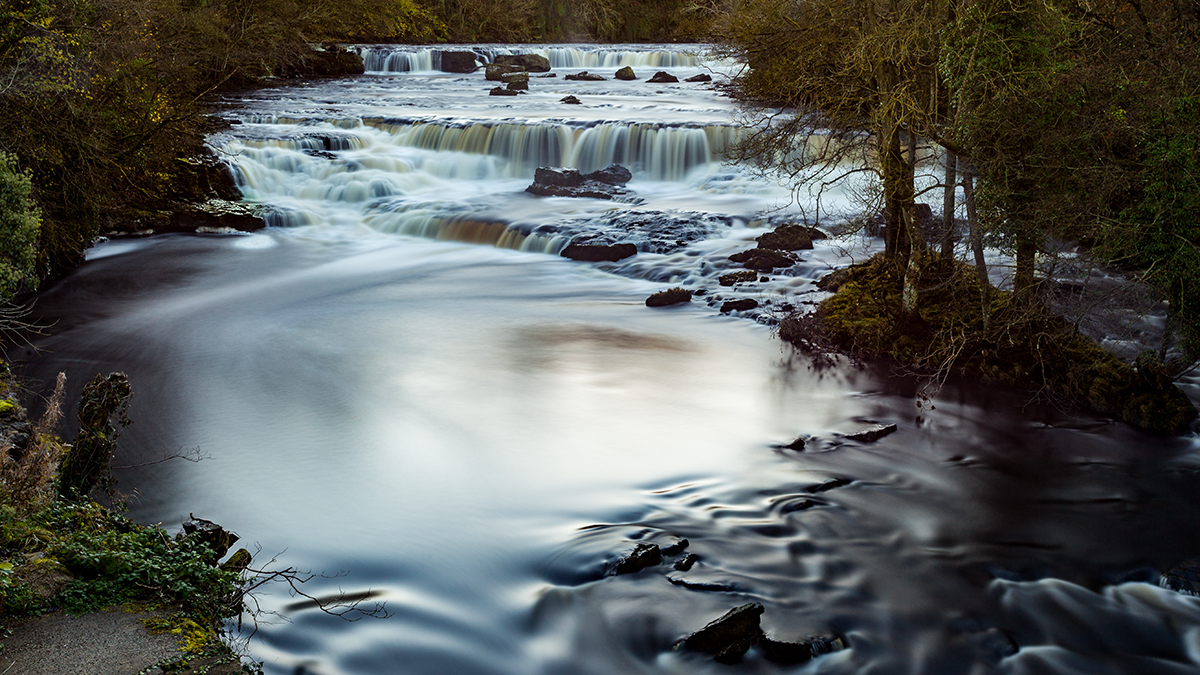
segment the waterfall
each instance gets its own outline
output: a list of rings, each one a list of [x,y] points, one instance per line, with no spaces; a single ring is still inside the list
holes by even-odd
[[[547,58],[552,68],[618,68],[626,66],[648,68],[696,68],[705,65],[706,60],[699,49],[684,50],[638,49],[631,46],[605,48],[566,46],[497,47],[493,46],[464,46],[459,49],[475,52],[484,62],[493,62],[497,56],[521,53],[537,54]],[[366,72],[378,73],[425,72],[438,70],[442,49],[395,46],[363,46],[353,48],[363,57]]]

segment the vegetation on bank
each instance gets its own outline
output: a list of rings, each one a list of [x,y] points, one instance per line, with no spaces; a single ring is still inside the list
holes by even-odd
[[[1143,357],[1134,367],[1121,361],[1090,338],[1080,334],[1073,325],[1036,304],[1021,303],[1014,293],[982,285],[971,266],[928,255],[919,288],[919,311],[909,314],[901,314],[904,272],[897,262],[883,255],[833,274],[824,285],[836,294],[824,301],[814,316],[785,318],[778,327],[781,338],[806,350],[830,346],[858,356],[893,358],[941,379],[952,371],[975,373],[986,380],[1037,391],[1046,398],[1069,404],[1081,404],[1156,434],[1173,434],[1185,431],[1198,412],[1153,358]],[[988,306],[987,320],[978,309],[981,302]]]
[[[81,416],[81,437],[69,446],[52,432],[59,421],[65,379],[61,377],[43,418],[31,426],[26,420],[7,369],[0,373],[0,430],[5,440],[0,452],[0,616],[21,616],[59,609],[78,614],[134,603],[140,607],[167,610],[169,618],[156,620],[147,628],[178,634],[182,654],[175,666],[181,670],[190,658],[237,668],[239,661],[217,637],[221,620],[242,613],[244,564],[218,565],[218,553],[206,538],[195,534],[171,537],[159,527],[138,525],[86,496],[98,486],[103,486],[112,444],[99,444],[105,465],[81,470],[79,456],[102,435],[114,442],[124,414],[120,387],[104,386],[124,377],[97,378],[85,391],[85,405],[92,409]],[[77,468],[68,469],[73,458]],[[68,485],[63,476],[73,476]]]

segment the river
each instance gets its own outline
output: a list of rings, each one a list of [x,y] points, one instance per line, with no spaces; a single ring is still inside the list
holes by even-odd
[[[76,389],[97,372],[126,371],[136,392],[116,462],[132,517],[175,529],[190,511],[239,532],[259,563],[323,573],[305,586],[310,595],[372,594],[389,616],[350,622],[321,612],[277,587],[258,597],[267,614],[244,624],[248,653],[271,674],[358,675],[721,673],[1194,673],[1200,671],[1200,601],[1156,586],[1161,570],[1200,553],[1200,455],[1195,438],[1159,439],[1085,413],[1066,414],[1016,392],[951,380],[932,401],[919,398],[913,379],[880,367],[818,367],[779,344],[768,325],[781,310],[821,298],[811,283],[834,266],[870,255],[881,243],[858,235],[822,240],[795,267],[734,288],[716,282],[736,267],[726,259],[774,223],[800,218],[833,228],[854,210],[848,194],[810,195],[721,163],[720,151],[737,136],[734,107],[716,86],[700,83],[648,84],[656,69],[685,77],[733,68],[677,46],[542,47],[557,78],[532,78],[528,95],[490,98],[484,75],[439,73],[429,49],[366,47],[367,75],[229,96],[221,114],[234,125],[211,139],[227,156],[249,201],[267,206],[272,227],[255,234],[160,236],[98,244],[83,267],[42,294],[35,312],[50,328],[21,366],[35,384],[64,369]],[[731,608],[749,602],[764,604],[763,628],[781,640],[837,633],[850,647],[799,666],[776,666],[755,650],[731,667],[671,645]],[[564,165],[590,171],[616,161],[634,172],[625,201],[537,197],[523,192],[538,165]],[[699,560],[688,572],[664,565],[616,577],[608,569],[640,541],[670,544],[681,536]],[[574,236],[636,242],[640,254],[616,263],[580,263],[556,256]],[[688,305],[650,310],[647,295],[676,285],[708,291]],[[875,423],[896,423],[899,431],[869,444],[840,437]],[[758,309],[721,314],[721,302],[755,298]],[[195,450],[205,461],[149,463],[168,454]],[[564,80],[583,68],[609,79],[595,83]],[[611,79],[620,65],[633,65],[638,81]],[[802,451],[778,447],[806,437]]]

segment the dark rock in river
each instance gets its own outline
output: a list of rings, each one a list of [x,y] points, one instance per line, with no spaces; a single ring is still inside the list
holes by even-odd
[[[850,440],[866,443],[873,442],[878,440],[897,431],[897,424],[888,424],[886,425],[878,424],[861,431],[849,434],[842,434],[841,437]]]
[[[1158,584],[1162,587],[1192,596],[1200,596],[1200,559],[1192,559],[1176,564],[1161,575]]]
[[[689,571],[699,559],[699,556],[693,553],[689,553],[678,561],[673,565],[674,569],[678,571]]]
[[[531,229],[526,233],[550,237],[568,235],[574,243],[609,244],[620,242],[636,242],[639,251],[651,253],[671,253],[682,249],[691,243],[709,238],[714,233],[730,226],[732,218],[715,214],[683,211],[646,211],[622,209],[597,217],[566,218],[552,225],[541,225]],[[668,284],[670,277],[652,280]],[[618,197],[623,201],[631,201],[634,197]],[[699,289],[694,295],[702,294],[703,289]]]
[[[806,662],[817,656],[841,650],[846,648],[845,640],[837,636],[814,636],[797,643],[778,641],[764,635],[758,642],[758,646],[764,657],[768,660],[781,665],[794,665]]]
[[[494,63],[488,63],[485,67],[485,79],[489,81],[502,81],[502,77],[507,74],[525,72],[524,69],[517,66],[505,65]]]
[[[589,262],[615,262],[637,254],[637,248],[634,244],[622,243],[607,245],[596,245],[571,243],[559,255],[573,260]]]
[[[615,73],[615,78],[628,81],[637,79],[632,68],[629,66],[624,66]]]
[[[692,292],[682,288],[673,288],[668,290],[655,293],[648,297],[645,302],[646,306],[651,307],[661,307],[690,302],[692,297]]]
[[[591,74],[587,71],[581,71],[580,73],[574,74],[569,74],[565,75],[564,79],[570,81],[602,81],[606,79],[602,76]]]
[[[360,55],[342,47],[332,44],[326,44],[305,49],[295,60],[290,60],[280,65],[277,73],[280,77],[289,78],[324,77],[341,77],[365,73],[364,61]]]
[[[493,62],[500,65],[515,66],[530,72],[540,72],[542,73],[550,71],[551,65],[548,58],[537,54],[518,54],[514,55],[503,55],[497,56]]]
[[[733,609],[683,640],[682,645],[685,649],[716,655],[722,663],[736,662],[761,635],[760,618],[764,611],[763,605],[756,603],[750,603]]]
[[[494,87],[489,92],[489,96],[516,96],[520,93],[514,89],[503,87]]]
[[[475,53],[468,51],[437,51],[433,53],[435,58],[439,64],[439,69],[444,72],[457,73],[471,73],[478,69],[478,58]]]
[[[806,440],[801,436],[790,443],[783,446],[784,448],[800,451],[804,449],[806,444]]]
[[[638,572],[645,568],[662,564],[662,552],[656,544],[642,542],[638,544],[633,551],[618,560],[614,568],[614,574],[618,575]]]
[[[553,196],[583,198],[612,199],[629,195],[628,191],[621,186],[631,178],[629,171],[618,165],[613,165],[586,175],[574,169],[555,167],[541,167],[536,170],[533,184],[528,187],[526,191],[539,196]]]
[[[743,264],[747,269],[759,271],[770,271],[777,268],[784,268],[792,266],[798,260],[789,252],[770,249],[751,249],[729,256],[729,260]]]
[[[735,311],[745,311],[757,308],[759,304],[756,300],[750,299],[740,299],[724,302],[721,307],[719,312],[723,313],[727,313]]]
[[[660,548],[664,556],[674,556],[680,554],[689,546],[690,542],[685,538],[681,538],[674,543],[668,546]]]
[[[505,73],[501,78],[509,90],[529,90],[529,74],[526,72]]]
[[[569,95],[559,100],[561,103],[568,104],[581,104],[582,102],[576,97],[572,95]]]
[[[712,78],[710,75],[703,73],[687,78],[683,81],[688,82],[711,82]]]
[[[843,478],[831,478],[821,483],[810,485],[804,489],[809,493],[817,493],[843,487],[850,485],[853,481]]]
[[[220,570],[239,573],[248,567],[252,560],[252,555],[246,548],[241,548],[230,557],[230,558],[220,565]]]
[[[646,81],[649,83],[675,83],[679,82],[678,78],[664,71],[659,71]]]
[[[757,272],[750,270],[743,270],[726,274],[718,277],[718,281],[721,286],[732,286],[737,283],[748,282],[754,281],[758,276]]]
[[[758,248],[765,249],[792,251],[813,248],[812,241],[826,237],[823,233],[816,229],[796,224],[784,224],[772,232],[766,233],[757,238]]]
[[[197,204],[182,205],[170,214],[169,221],[161,224],[156,228],[156,232],[192,232],[204,234],[225,234],[237,232],[249,232],[263,229],[266,225],[261,207],[244,203],[217,199],[211,199]]]
[[[183,536],[195,538],[208,545],[214,556],[212,562],[214,563],[226,554],[229,548],[239,539],[238,535],[224,529],[217,523],[189,514],[189,519],[183,522]]]

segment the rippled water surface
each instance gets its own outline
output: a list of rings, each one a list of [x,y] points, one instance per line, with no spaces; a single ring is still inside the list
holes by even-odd
[[[240,96],[222,113],[237,124],[218,138],[250,200],[262,203],[278,226],[250,236],[166,236],[101,244],[82,268],[44,294],[36,311],[54,325],[24,369],[43,383],[64,369],[77,387],[97,371],[125,370],[137,392],[117,465],[133,465],[194,447],[209,458],[199,463],[171,462],[118,471],[122,487],[136,491],[132,516],[174,527],[190,512],[218,521],[262,548],[257,559],[340,576],[310,581],[312,595],[374,593],[389,618],[344,622],[276,590],[260,600],[283,619],[260,625],[247,646],[269,673],[357,674],[746,673],[1188,673],[1200,671],[1200,602],[1156,587],[1160,570],[1200,553],[1195,440],[1157,439],[1088,415],[1061,413],[1011,392],[952,381],[932,400],[919,399],[913,381],[885,368],[815,367],[781,347],[764,324],[781,306],[817,300],[811,282],[831,267],[871,253],[877,242],[853,238],[822,240],[793,270],[733,289],[715,279],[734,268],[724,257],[747,246],[773,220],[817,213],[815,200],[720,164],[719,151],[735,134],[730,103],[704,84],[564,83],[563,73],[633,64],[641,79],[661,68],[686,76],[730,67],[670,48],[568,48],[555,52],[557,80],[533,80],[531,94],[495,101],[481,75],[434,73],[421,48],[389,48],[366,56],[383,73]],[[785,641],[823,632],[844,635],[850,648],[793,668],[770,664],[754,649],[734,667],[671,648],[681,637],[746,601],[764,604],[763,629]],[[631,167],[633,201],[539,199],[523,192],[538,164],[563,164],[589,170],[616,159]],[[669,544],[681,536],[700,561],[686,573],[665,565],[618,577],[606,572],[639,541]],[[642,253],[620,263],[580,264],[553,255],[579,235],[637,243]],[[689,306],[651,311],[642,302],[652,292],[680,284],[709,291]],[[704,223],[677,244],[627,226],[630,218]],[[870,444],[838,437],[876,422],[897,424],[898,432]],[[750,297],[762,303],[756,313],[720,315],[720,300]],[[780,448],[800,436],[808,439],[802,451]],[[570,92],[585,105],[558,104]]]

